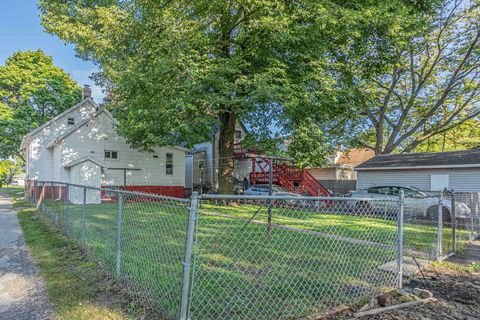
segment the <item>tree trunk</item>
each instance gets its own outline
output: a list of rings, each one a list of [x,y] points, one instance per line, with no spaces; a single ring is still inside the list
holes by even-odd
[[[379,119],[379,120],[375,126],[376,136],[376,140],[375,149],[374,151],[376,155],[382,154],[384,150],[383,149],[383,128],[384,130],[383,123],[383,119]]]
[[[237,117],[234,113],[224,112],[219,115],[221,125],[220,129],[219,146],[219,165],[218,172],[219,192],[222,194],[229,194],[233,193],[233,180],[234,162],[233,155],[235,126]]]

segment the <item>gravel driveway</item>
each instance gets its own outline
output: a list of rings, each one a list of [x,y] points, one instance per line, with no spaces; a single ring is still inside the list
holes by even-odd
[[[0,193],[0,319],[5,320],[40,320],[53,319],[54,315],[45,290],[45,285],[41,278],[23,239],[22,232],[15,211],[12,206],[12,200],[4,193]]]

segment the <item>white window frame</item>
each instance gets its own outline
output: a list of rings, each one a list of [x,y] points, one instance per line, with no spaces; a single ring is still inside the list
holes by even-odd
[[[107,160],[112,160],[114,161],[119,160],[119,152],[115,150],[104,150],[104,159]],[[117,154],[117,157],[115,158],[112,157],[112,154],[115,153]],[[107,152],[111,155],[108,157],[106,156]]]
[[[165,174],[168,175],[173,175],[174,173],[174,157],[173,153],[166,153],[165,156]],[[169,163],[169,156],[171,156],[171,163]],[[169,168],[169,165],[171,165],[171,168]],[[169,172],[169,169],[171,169],[171,172]]]

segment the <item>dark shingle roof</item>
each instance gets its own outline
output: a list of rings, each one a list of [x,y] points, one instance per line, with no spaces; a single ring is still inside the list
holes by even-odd
[[[449,152],[425,153],[394,154],[384,155],[378,155],[356,167],[359,170],[364,170],[376,168],[382,169],[397,168],[420,167],[446,167],[444,168],[459,166],[480,166],[480,149],[472,149],[470,150],[465,150]]]

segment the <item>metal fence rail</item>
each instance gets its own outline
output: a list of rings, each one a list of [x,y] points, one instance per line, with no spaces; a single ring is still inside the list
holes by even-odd
[[[191,199],[179,199],[149,194],[37,180],[26,188],[26,194],[41,211],[46,220],[69,237],[78,241],[108,274],[126,288],[132,296],[139,298],[145,306],[166,319],[290,319],[309,315],[340,304],[351,303],[400,286],[412,259],[419,261],[439,260],[463,248],[464,244],[479,234],[479,194],[459,194],[418,198],[403,197],[383,198],[252,196],[217,195],[193,195]]]

